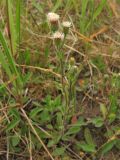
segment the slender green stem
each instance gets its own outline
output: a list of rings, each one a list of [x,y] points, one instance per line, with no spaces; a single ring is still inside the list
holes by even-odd
[[[77,112],[76,103],[76,89],[74,85],[74,96],[73,94],[74,100],[74,112]]]
[[[63,59],[65,59],[63,57],[65,56],[62,55],[60,57],[59,55],[60,66],[61,78],[61,82],[63,95],[62,99],[66,100],[65,101],[65,111],[63,119],[63,124],[64,128],[63,129],[62,134],[64,134],[64,131],[66,123],[66,119],[68,111],[68,107],[69,109],[68,104],[68,96],[65,88],[65,84],[64,80],[65,82],[64,69],[64,63]],[[61,54],[63,54],[63,53],[58,52]]]

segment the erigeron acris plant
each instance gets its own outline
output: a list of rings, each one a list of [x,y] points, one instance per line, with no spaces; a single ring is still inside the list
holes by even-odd
[[[65,60],[65,55],[63,49],[66,39],[66,38],[69,33],[70,28],[71,26],[71,22],[67,21],[65,21],[61,23],[59,23],[60,16],[55,13],[48,13],[47,17],[49,24],[51,28],[52,38],[56,49],[56,53],[60,66],[61,81],[62,89],[63,101],[64,99],[65,103],[64,123],[66,123],[65,121],[67,120],[68,114],[69,113],[71,108],[74,108],[71,110],[72,114],[74,114],[76,110],[76,87],[75,89],[76,79],[77,79],[76,76],[78,71],[78,67],[75,64],[75,59],[73,58],[70,59],[69,63],[69,67],[67,68],[68,72],[66,73],[65,74],[66,69]],[[62,31],[63,32],[59,31],[62,27]]]

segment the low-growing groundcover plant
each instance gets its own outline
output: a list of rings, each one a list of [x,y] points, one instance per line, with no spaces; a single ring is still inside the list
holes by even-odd
[[[103,0],[100,1],[90,0],[70,0],[62,1],[58,0],[52,1],[41,1],[33,0],[29,1],[19,0],[1,0],[0,3],[0,90],[0,160],[29,160],[47,159],[58,160],[56,159],[67,160],[73,159],[82,160],[101,160],[114,159],[119,160],[120,142],[120,116],[119,93],[120,89],[119,56],[118,51],[120,48],[119,27],[115,27],[120,24],[119,14],[119,2]],[[114,17],[114,28],[112,25],[112,17]]]

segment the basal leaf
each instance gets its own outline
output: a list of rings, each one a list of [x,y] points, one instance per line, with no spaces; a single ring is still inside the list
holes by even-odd
[[[85,128],[84,135],[86,142],[90,145],[96,146],[95,145],[95,143],[93,139],[90,131],[89,128]]]
[[[65,147],[58,147],[60,148],[56,148],[53,152],[52,154],[55,156],[59,156],[64,154],[65,152]]]
[[[6,129],[6,131],[9,131],[13,129],[19,124],[20,120],[18,119],[13,119],[8,125]]]

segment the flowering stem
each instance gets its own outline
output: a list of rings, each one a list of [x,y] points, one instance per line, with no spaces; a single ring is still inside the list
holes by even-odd
[[[64,135],[64,131],[66,123],[66,118],[68,111],[68,96],[65,88],[65,84],[64,79],[65,81],[64,70],[64,63],[63,59],[64,61],[64,56],[62,52],[61,54],[60,50],[58,54],[59,58],[60,64],[61,80],[61,83],[62,87],[63,97],[65,101],[65,111],[63,121],[63,125],[64,127],[62,132]]]
[[[62,58],[60,60],[61,69],[61,73],[62,79],[61,77],[62,89],[64,86],[64,66]]]
[[[66,93],[65,89],[64,78],[65,80],[64,73],[64,63],[62,59],[60,59],[61,71],[61,76],[62,78],[61,79],[62,89],[64,93],[66,96],[65,92]]]

